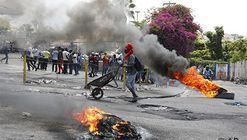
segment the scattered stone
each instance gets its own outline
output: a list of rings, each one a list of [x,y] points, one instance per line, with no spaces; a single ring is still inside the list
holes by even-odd
[[[54,84],[57,82],[55,80],[41,79],[37,81],[33,80],[27,80],[26,83],[29,84],[34,85],[47,84]]]
[[[32,116],[32,114],[27,112],[22,112],[22,115],[24,119],[29,118],[33,117]]]
[[[227,105],[238,106],[238,107],[243,106],[247,106],[247,104],[245,104],[241,102],[232,102],[234,103],[230,102],[224,103]]]
[[[73,89],[74,89],[78,90],[83,89],[79,86],[75,87],[70,87]]]
[[[27,80],[25,83],[33,85],[35,84],[39,85],[41,83],[37,82],[39,81]]]
[[[38,81],[40,82],[38,83],[51,84],[55,84],[57,82],[55,80],[51,80],[43,79]]]
[[[74,96],[80,97],[83,95],[81,94],[77,94]]]

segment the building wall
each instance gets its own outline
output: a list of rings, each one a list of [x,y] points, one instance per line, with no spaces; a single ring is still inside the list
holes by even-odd
[[[247,79],[247,61],[238,61],[240,62],[232,63],[230,65],[230,79],[234,79],[236,78],[243,79]]]

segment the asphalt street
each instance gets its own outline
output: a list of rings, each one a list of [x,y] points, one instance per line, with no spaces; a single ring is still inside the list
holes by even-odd
[[[49,71],[31,71],[27,73],[27,79],[29,83],[23,84],[23,65],[22,61],[18,55],[11,55],[11,59],[9,60],[9,64],[0,63],[0,140],[47,140],[76,139],[87,135],[87,129],[73,120],[72,114],[81,110],[86,107],[90,107],[94,106],[104,111],[118,116],[130,122],[136,126],[144,139],[171,140],[207,140],[230,139],[246,140],[247,136],[246,132],[247,128],[247,102],[247,85],[237,85],[231,82],[225,81],[213,81],[235,94],[235,100],[215,99],[211,99],[203,96],[198,92],[181,85],[177,87],[157,87],[153,85],[146,85],[138,86],[140,99],[137,103],[130,103],[126,101],[132,96],[128,91],[111,87],[104,88],[105,95],[102,100],[96,101],[83,95],[91,91],[83,89],[84,83],[84,75],[82,71],[79,76],[67,75],[58,75]],[[30,116],[25,114],[25,112],[30,113]]]

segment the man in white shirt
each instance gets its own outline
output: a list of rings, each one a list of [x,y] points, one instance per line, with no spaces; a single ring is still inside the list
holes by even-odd
[[[69,53],[67,48],[65,48],[65,50],[63,52],[63,57],[64,65],[63,74],[67,74],[68,73],[67,68],[68,70],[68,61]]]

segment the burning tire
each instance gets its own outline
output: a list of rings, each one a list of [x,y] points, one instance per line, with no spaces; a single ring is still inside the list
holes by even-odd
[[[103,97],[104,93],[102,89],[100,88],[95,88],[94,90],[93,88],[92,94],[91,94],[94,99],[99,100]]]

